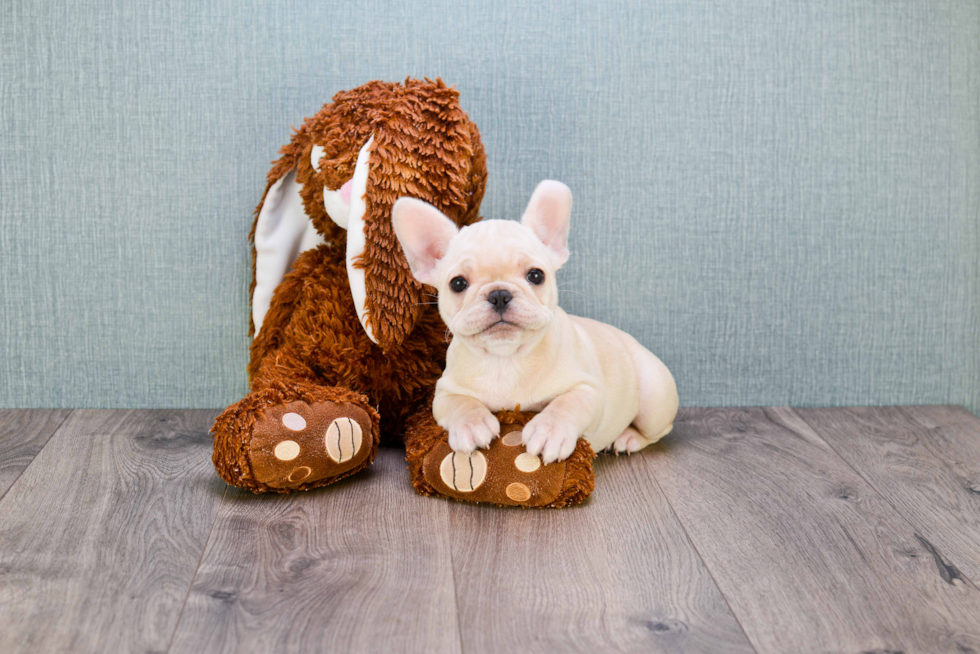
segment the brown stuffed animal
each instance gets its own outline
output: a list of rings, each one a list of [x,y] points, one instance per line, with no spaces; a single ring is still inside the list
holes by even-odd
[[[523,506],[563,506],[581,501],[592,491],[591,451],[583,440],[570,460],[531,470],[527,460],[515,467],[519,446],[494,445],[505,450],[454,456],[448,449],[445,433],[433,421],[429,401],[445,362],[448,334],[434,305],[433,290],[415,281],[395,236],[389,216],[397,198],[410,195],[435,205],[461,227],[476,221],[486,182],[485,156],[477,127],[459,107],[457,91],[441,82],[408,80],[403,84],[372,82],[338,95],[295,133],[272,168],[253,226],[252,343],[249,367],[250,394],[221,413],[213,426],[215,468],[226,482],[257,492],[305,490],[327,485],[371,465],[380,444],[407,443],[413,484],[420,493]],[[444,471],[471,464],[466,484]],[[505,420],[519,429],[528,415],[512,414]]]

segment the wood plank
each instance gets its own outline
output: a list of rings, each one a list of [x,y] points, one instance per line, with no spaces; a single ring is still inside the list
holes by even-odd
[[[960,407],[899,407],[876,408],[864,407],[845,409],[817,409],[797,410],[804,420],[904,516],[913,524],[921,535],[938,548],[954,567],[948,574],[965,574],[976,585],[980,585],[980,420]]]
[[[625,457],[601,457],[596,461],[597,489],[587,504],[563,510],[524,510],[451,503],[450,512],[457,600],[465,652],[709,652],[752,652],[751,646],[649,472],[654,452]]]
[[[0,502],[0,652],[95,652],[163,651],[168,645],[207,538],[223,488],[210,463],[210,427],[215,411],[74,411]]]
[[[0,409],[0,500],[55,432],[70,414],[69,410],[23,409]]]
[[[302,494],[258,496],[230,490],[221,508],[173,644],[172,652],[362,651],[423,652],[460,652],[448,534],[448,518],[445,503],[417,495],[410,486],[403,450],[383,450],[367,471],[328,487]]]
[[[944,574],[935,563],[947,555],[919,533],[882,498],[796,414],[786,409],[682,410],[672,434],[650,459],[661,487],[752,642],[760,652],[813,651],[855,652],[881,650],[911,652],[980,651],[980,591],[970,582]]]

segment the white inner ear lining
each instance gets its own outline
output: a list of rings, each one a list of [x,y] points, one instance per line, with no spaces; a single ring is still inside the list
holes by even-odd
[[[339,226],[344,229],[348,228],[350,213],[350,205],[344,201],[339,190],[334,191],[324,188],[323,191],[324,203],[324,207],[330,219]]]
[[[255,287],[252,298],[252,317],[256,335],[260,332],[275,289],[289,270],[298,255],[323,243],[323,239],[313,226],[305,212],[300,194],[301,186],[296,180],[296,173],[294,169],[273,184],[266,195],[255,226],[254,244],[256,253],[255,266]]]
[[[344,201],[339,190],[331,190],[324,187],[323,192],[324,207],[329,217],[339,226],[344,229],[347,229],[350,207],[348,203]],[[311,164],[316,171],[320,172],[320,162],[325,152],[325,148],[318,145],[314,145],[311,150]]]
[[[363,254],[366,246],[364,215],[366,211],[366,201],[365,197],[370,165],[370,148],[373,142],[373,134],[360,150],[352,179],[349,213],[347,223],[347,239],[346,264],[349,284],[357,315],[365,332],[372,342],[378,343],[367,321],[368,315],[365,307],[366,297],[366,287],[365,272],[363,268],[355,268],[354,261]]]
[[[295,179],[295,169],[278,181],[269,190],[256,225],[256,287],[252,299],[252,315],[256,335],[260,331],[274,291],[298,255],[323,243],[323,239],[315,230],[305,212],[300,195],[301,186]],[[370,147],[373,142],[373,134],[359,152],[351,187],[351,201],[349,206],[341,200],[339,192],[333,192],[344,208],[335,215],[326,207],[331,218],[346,230],[351,223],[355,228],[348,229],[346,259],[349,285],[359,321],[372,342],[378,343],[367,323],[365,271],[354,267],[353,262],[365,251],[366,243],[364,216],[366,209],[365,193],[369,171]],[[316,168],[324,150],[319,146],[314,146],[311,161]],[[341,216],[345,217],[343,224],[337,218]],[[325,205],[327,197],[325,188]]]
[[[311,151],[311,164],[316,172],[320,172],[320,161],[325,153],[325,149],[321,146],[317,145],[314,145]]]

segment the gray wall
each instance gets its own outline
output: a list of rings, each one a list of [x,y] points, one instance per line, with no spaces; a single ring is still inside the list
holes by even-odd
[[[439,75],[460,89],[465,107],[481,128],[489,159],[490,178],[483,215],[517,218],[536,182],[547,176],[568,182],[576,196],[571,259],[561,278],[565,309],[611,322],[631,332],[666,361],[676,376],[684,405],[960,403],[980,409],[980,6],[973,0],[876,2],[668,0],[657,2],[362,2],[358,3],[128,0],[43,3],[2,0],[0,79],[0,406],[219,407],[239,398],[246,388],[248,249],[246,235],[271,160],[290,132],[335,92],[374,78]]]

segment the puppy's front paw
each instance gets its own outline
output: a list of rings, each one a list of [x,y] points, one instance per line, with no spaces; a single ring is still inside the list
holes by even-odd
[[[540,455],[545,464],[563,460],[569,457],[575,449],[580,434],[574,426],[567,422],[550,416],[545,413],[540,413],[528,422],[522,433],[522,440],[528,453],[536,456]]]
[[[498,420],[495,416],[484,410],[483,412],[474,412],[469,414],[456,423],[449,426],[449,445],[455,452],[471,453],[477,448],[485,448],[500,434],[500,425]]]

